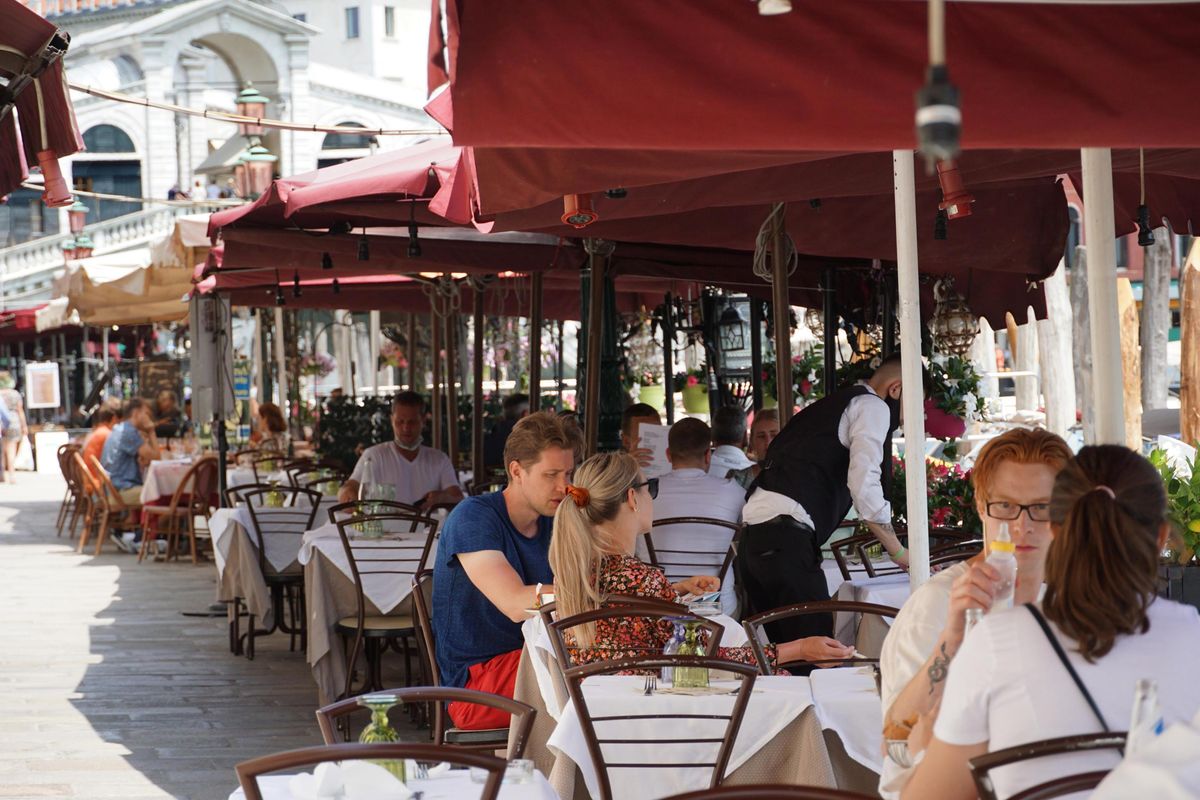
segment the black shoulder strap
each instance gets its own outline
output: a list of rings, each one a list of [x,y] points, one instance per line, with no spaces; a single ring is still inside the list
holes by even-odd
[[[1043,616],[1033,604],[1027,602],[1025,605],[1039,625],[1050,643],[1059,659],[1068,672],[1100,724],[1104,732],[1111,732],[1092,696],[1071,664],[1061,645],[1049,627]]]

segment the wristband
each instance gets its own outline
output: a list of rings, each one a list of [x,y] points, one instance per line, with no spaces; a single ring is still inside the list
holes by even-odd
[[[894,561],[900,557],[906,552],[906,548],[902,545],[895,554],[890,554],[888,557]]]

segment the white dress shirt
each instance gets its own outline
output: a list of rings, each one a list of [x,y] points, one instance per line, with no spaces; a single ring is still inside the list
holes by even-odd
[[[364,483],[366,464],[370,462],[373,475],[366,480],[395,486],[396,500],[403,503],[412,503],[422,500],[430,492],[458,486],[457,476],[449,457],[442,451],[422,445],[418,449],[417,457],[411,462],[401,454],[399,447],[393,440],[367,448],[357,462],[351,477],[360,484]]]
[[[673,470],[659,478],[659,495],[654,501],[654,519],[694,516],[710,517],[736,523],[740,521],[745,491],[733,481],[716,477],[699,468],[683,468]],[[700,562],[711,552],[722,554],[712,557],[712,568],[707,570],[702,565],[672,568],[667,564],[668,577],[673,581],[692,576],[706,574],[716,575],[733,535],[732,529],[710,525],[676,525],[655,527],[652,534],[656,549],[685,551],[694,548],[705,557],[688,558],[676,553],[662,556],[668,562],[686,560]],[[732,568],[722,578],[721,600],[723,613],[730,614],[737,610]],[[649,560],[643,537],[638,538],[636,554],[644,560]]]
[[[859,382],[869,391],[850,400],[839,421],[838,436],[840,443],[850,450],[850,458],[847,481],[853,504],[860,518],[868,522],[890,523],[892,517],[891,506],[884,494],[881,483],[881,468],[884,446],[890,426],[890,409],[868,384]],[[753,525],[764,523],[778,516],[789,515],[802,524],[814,527],[811,517],[801,504],[783,494],[757,488],[745,505],[743,516],[746,522]]]
[[[712,453],[708,474],[721,479],[728,478],[730,470],[744,470],[755,463],[750,460],[742,449],[733,445],[718,445]]]

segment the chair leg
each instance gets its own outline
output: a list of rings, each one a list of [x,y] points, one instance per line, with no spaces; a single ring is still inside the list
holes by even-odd
[[[189,508],[187,522],[187,530],[189,542],[191,558],[193,565],[199,564],[196,535],[195,533],[194,516]]]
[[[94,550],[94,555],[99,556],[101,553],[103,545],[109,535],[109,514],[106,510],[101,517],[101,521],[97,536],[96,544]]]
[[[347,674],[346,683],[344,689],[343,698],[352,696],[355,665],[359,654],[363,647],[363,637],[360,631],[356,636],[350,652],[346,660],[346,670]]]
[[[405,686],[410,687],[414,685],[413,680],[411,660],[410,640],[408,636],[402,636],[401,640],[403,648],[404,665],[405,673]]]
[[[235,597],[230,605],[227,607],[230,643],[230,650],[233,655],[243,655],[240,633],[241,598]]]
[[[92,509],[88,509],[83,516],[83,526],[77,542],[76,549],[76,553],[82,553],[90,537],[90,531],[94,521],[94,513]]]

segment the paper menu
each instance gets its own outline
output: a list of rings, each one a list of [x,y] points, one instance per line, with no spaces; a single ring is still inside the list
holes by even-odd
[[[636,433],[638,438],[636,448],[649,450],[651,454],[651,463],[643,468],[643,472],[646,478],[658,477],[671,471],[672,467],[667,458],[667,449],[669,426],[643,423],[639,423]]]

